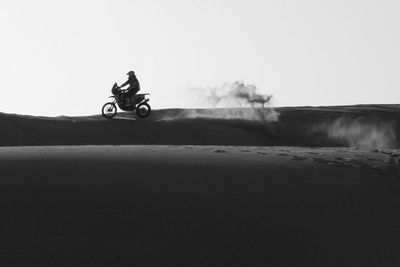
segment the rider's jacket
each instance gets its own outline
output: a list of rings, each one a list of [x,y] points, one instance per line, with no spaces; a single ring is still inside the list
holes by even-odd
[[[140,85],[138,79],[133,75],[128,78],[128,79],[125,83],[120,86],[123,87],[129,84],[129,88],[126,90],[128,90],[127,94],[132,95],[136,94],[140,89]]]

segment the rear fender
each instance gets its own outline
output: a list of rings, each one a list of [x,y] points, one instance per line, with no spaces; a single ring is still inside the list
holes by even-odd
[[[146,99],[144,100],[138,104],[143,104],[149,102],[149,99]]]

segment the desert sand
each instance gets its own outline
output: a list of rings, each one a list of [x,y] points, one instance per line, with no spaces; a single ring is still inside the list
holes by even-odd
[[[113,120],[106,120],[99,115],[82,117],[38,117],[4,114],[0,114],[0,146],[77,145],[124,145],[131,144],[172,145],[262,145],[325,147],[333,147],[344,146],[400,148],[400,105],[362,105],[358,106],[328,107],[310,107],[278,108],[279,120],[263,122],[249,109],[178,109],[156,110],[146,119],[139,119],[131,113],[119,113]]]
[[[399,106],[360,106],[356,107],[304,108],[278,109],[280,121],[264,123],[216,116],[214,111],[173,110],[155,111],[149,119],[139,120],[129,114],[119,114],[115,120],[105,120],[98,116],[43,118],[4,114],[0,116],[1,131],[0,164],[1,212],[0,265],[5,266],[397,266],[400,262],[400,174],[398,136]],[[323,133],[319,127],[332,129]]]

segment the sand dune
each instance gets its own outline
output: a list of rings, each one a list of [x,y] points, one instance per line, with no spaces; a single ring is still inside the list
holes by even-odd
[[[400,155],[396,150],[371,150],[343,148],[245,147],[201,146],[62,146],[58,147],[5,147],[0,149],[1,189],[2,231],[0,260],[3,266],[221,266],[389,266],[399,262],[400,218],[398,214],[400,183],[398,162]]]
[[[203,110],[172,109],[155,111],[147,120],[137,119],[128,113],[119,113],[115,119],[107,120],[99,116],[50,118],[0,114],[0,203],[2,213],[0,247],[0,266],[396,266],[400,264],[400,217],[399,213],[400,197],[399,105],[372,105],[366,106],[279,108],[279,121],[269,122],[249,119],[247,111],[231,109]]]
[[[400,105],[369,105],[367,106],[315,107],[281,108],[275,110],[280,113],[278,121],[266,124],[256,120],[249,120],[235,116],[230,120],[229,115],[241,113],[240,109],[189,110],[175,109],[154,111],[148,119],[138,119],[131,113],[122,113],[112,120],[106,120],[100,116],[80,117],[59,117],[55,118],[33,117],[4,114],[0,114],[0,146],[49,145],[97,145],[110,144],[114,145],[131,144],[164,144],[185,145],[189,144],[204,145],[272,145],[336,147],[341,146],[379,147],[394,148],[400,147]]]

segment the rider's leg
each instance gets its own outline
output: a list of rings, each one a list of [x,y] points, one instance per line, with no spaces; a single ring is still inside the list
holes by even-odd
[[[123,101],[124,105],[130,105],[130,96],[126,93],[125,93],[121,96],[123,96],[122,103]]]
[[[131,104],[136,106],[136,99],[134,95],[133,94],[130,98],[131,102]]]
[[[131,87],[129,87],[127,92],[126,94],[130,105],[134,105],[135,104],[134,99],[134,93]]]

